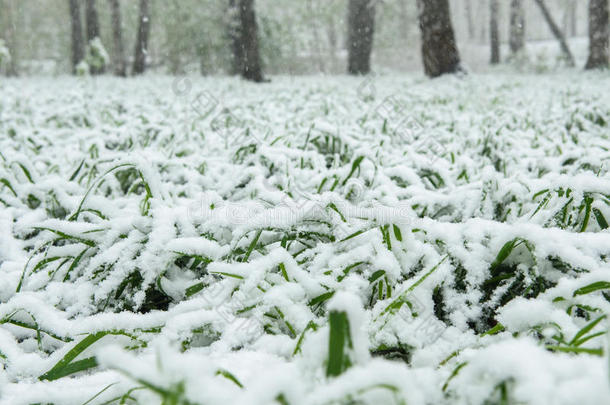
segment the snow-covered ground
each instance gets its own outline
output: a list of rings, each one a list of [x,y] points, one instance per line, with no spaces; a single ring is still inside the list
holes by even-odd
[[[0,404],[117,404],[350,404],[610,404],[607,314],[610,310],[610,78],[607,74],[574,72],[541,76],[475,75],[427,80],[421,77],[381,76],[368,78],[274,78],[271,84],[255,85],[229,78],[54,78],[0,81]]]

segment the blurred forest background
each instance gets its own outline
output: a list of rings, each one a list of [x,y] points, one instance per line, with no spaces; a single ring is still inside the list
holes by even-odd
[[[79,73],[95,72],[96,63],[104,64],[103,71],[125,74],[137,73],[137,43],[143,4],[147,9],[150,34],[145,49],[146,70],[157,73],[180,74],[233,74],[232,62],[231,29],[234,0],[0,0],[0,48],[3,42],[5,56],[0,64],[0,71],[7,75],[56,75],[69,73],[75,69],[71,47],[71,13],[75,4],[79,7],[78,16],[82,23],[83,36],[99,37],[99,41],[85,43],[85,58],[90,64]],[[255,0],[261,63],[266,74],[334,74],[347,72],[348,0]],[[522,0],[526,48],[520,58],[511,57],[509,44],[512,0],[450,0],[451,18],[463,65],[475,71],[486,71],[493,60],[522,70],[547,71],[563,66],[559,43],[536,0]],[[421,52],[417,5],[415,0],[375,0],[374,44],[371,58],[374,71],[421,71]],[[557,26],[565,36],[578,65],[586,63],[588,49],[588,1],[566,0],[546,0],[545,4]],[[117,42],[116,21],[118,16],[121,42]],[[500,46],[494,51],[490,45],[495,38]],[[94,9],[96,22],[91,20],[91,5]]]

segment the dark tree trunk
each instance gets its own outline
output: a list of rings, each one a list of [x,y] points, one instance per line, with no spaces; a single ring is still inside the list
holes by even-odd
[[[513,55],[521,51],[525,45],[525,17],[523,5],[523,0],[511,0],[510,9],[510,33],[509,44],[511,52]]]
[[[148,45],[150,30],[150,19],[149,0],[140,0],[139,9],[139,19],[134,58],[133,69],[133,74],[136,75],[143,74],[146,68],[146,58],[148,51]]]
[[[468,29],[468,36],[471,41],[475,39],[476,33],[473,15],[472,4],[471,0],[466,0],[465,7]]]
[[[125,53],[122,32],[121,12],[120,7],[119,0],[109,0],[111,11],[111,21],[113,36],[113,43],[114,47],[113,51],[114,67],[114,72],[116,76],[126,77],[126,66]]]
[[[419,23],[421,32],[422,44],[422,55],[425,73],[430,77],[436,77],[446,73],[455,73],[461,70],[460,56],[457,48],[450,16],[449,4],[448,0],[418,0]]]
[[[86,29],[87,41],[90,47],[93,40],[100,37],[100,28],[98,15],[95,0],[86,0]],[[97,66],[90,66],[90,74],[100,74],[104,72],[105,68],[104,64]]]
[[[81,15],[80,0],[69,0],[71,27],[71,43],[72,65],[73,73],[76,73],[77,66],[84,58],[85,47],[82,26]]]
[[[544,1],[545,0],[534,0],[539,7],[547,23],[553,34],[560,43],[561,50],[569,66],[575,66],[574,58],[570,50],[564,35],[554,20]]]
[[[265,81],[262,71],[259,51],[258,30],[254,6],[254,0],[239,0],[239,14],[241,25],[241,41],[241,53],[243,58],[242,75],[244,79],[256,82],[261,82]]]
[[[98,15],[95,0],[86,0],[86,28],[87,40],[90,41],[95,38],[100,36],[100,29]]]
[[[590,0],[589,5],[589,56],[585,68],[586,69],[609,68],[609,63],[610,30],[609,25],[609,9],[608,0]]]
[[[498,23],[499,5],[498,0],[490,0],[490,35],[491,53],[490,64],[500,64],[500,47],[499,30]]]
[[[235,75],[241,75],[243,70],[244,61],[241,28],[239,0],[230,0],[228,13],[229,15],[229,23],[227,29],[229,38],[231,45],[231,73]]]
[[[373,43],[375,16],[375,0],[349,0],[348,11],[348,73],[355,75],[370,74],[370,62]]]

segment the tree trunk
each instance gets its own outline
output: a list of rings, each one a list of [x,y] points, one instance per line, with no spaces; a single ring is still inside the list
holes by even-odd
[[[401,1],[399,2],[400,10],[400,20],[404,22],[409,21],[409,13],[408,6],[406,2]],[[408,24],[404,23],[400,25],[400,33],[403,41],[408,41],[410,38],[410,28]]]
[[[109,0],[111,11],[111,21],[113,37],[113,43],[114,47],[113,51],[114,67],[114,74],[121,77],[126,77],[126,64],[124,46],[122,32],[121,12],[120,7],[119,0]]]
[[[479,4],[478,8],[477,19],[479,21],[487,21],[487,13],[489,8],[485,6],[488,0],[479,0]],[[488,30],[488,24],[479,24],[480,30],[479,39],[482,44],[487,43],[488,37],[487,28]]]
[[[238,2],[240,0],[229,0],[228,18],[229,23],[227,29],[229,38],[231,45],[231,73],[235,75],[242,74],[244,61],[243,48],[241,40],[242,36],[241,32],[240,9]]]
[[[71,43],[72,65],[73,72],[75,75],[77,66],[84,58],[84,52],[85,50],[84,41],[81,18],[80,0],[69,0],[71,27]]]
[[[7,1],[0,1],[0,22],[4,28],[3,33],[6,46],[9,50],[10,58],[7,62],[6,75],[9,76],[19,76],[19,35],[17,32],[18,23],[15,6],[13,0],[9,0]]]
[[[241,25],[241,52],[243,57],[242,76],[244,79],[256,82],[261,82],[265,81],[262,71],[259,51],[258,30],[254,6],[254,0],[239,0],[239,13]]]
[[[422,55],[425,73],[430,77],[436,77],[446,73],[455,73],[462,70],[461,66],[459,53],[457,48],[450,16],[450,12],[448,0],[418,0],[419,23],[421,32],[422,44]]]
[[[474,40],[476,36],[476,33],[474,21],[472,8],[472,4],[471,0],[466,0],[465,4],[467,24],[468,30],[468,36],[470,41]]]
[[[586,69],[609,68],[609,63],[610,30],[609,25],[609,9],[608,0],[590,0],[589,5],[589,56],[585,68]]]
[[[576,0],[565,0],[565,7],[563,19],[563,31],[566,36],[572,37],[576,36],[576,20],[577,4]]]
[[[133,69],[133,74],[136,75],[143,74],[146,69],[146,58],[148,51],[148,45],[150,30],[150,19],[149,0],[140,0],[139,9],[139,22],[136,41]]]
[[[499,30],[498,23],[499,5],[498,0],[490,0],[490,33],[491,55],[490,61],[491,65],[500,63],[500,47]]]
[[[349,0],[348,11],[348,73],[355,75],[370,74],[370,61],[373,43],[374,26],[375,18],[375,2],[371,0]]]
[[[90,41],[100,36],[100,29],[96,4],[95,0],[86,0],[86,28],[87,40]]]
[[[329,46],[330,70],[334,71],[337,64],[337,54],[338,42],[337,33],[334,16],[332,14],[326,17],[326,30],[327,38]]]
[[[564,35],[558,26],[553,19],[553,18],[545,4],[544,0],[534,0],[539,7],[547,23],[553,34],[560,43],[561,50],[569,66],[575,66],[574,58],[570,50]]]
[[[308,15],[313,17],[311,20],[311,25],[313,40],[313,53],[315,53],[315,58],[318,65],[318,71],[322,73],[326,73],[327,71],[325,63],[325,59],[322,50],[322,43],[320,33],[319,23],[319,19],[315,14],[314,6],[312,0],[308,0],[307,5]]]
[[[86,0],[86,28],[87,42],[91,48],[92,41],[97,38],[100,39],[100,28],[98,15],[95,0]],[[105,71],[105,67],[103,63],[99,65],[90,66],[90,74],[100,74]]]
[[[570,0],[570,35],[574,37],[577,35],[576,25],[577,21],[578,21],[576,17],[577,17],[578,6],[576,2],[576,0]]]
[[[525,47],[525,17],[523,5],[523,0],[511,0],[510,9],[510,36],[509,43],[511,54],[517,54]]]

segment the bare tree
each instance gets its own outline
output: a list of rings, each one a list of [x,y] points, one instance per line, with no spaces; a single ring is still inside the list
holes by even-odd
[[[95,0],[86,0],[86,32],[87,40],[90,41],[100,36],[100,29],[98,15]]]
[[[455,73],[462,70],[459,54],[456,43],[450,16],[449,4],[448,0],[417,0],[419,19],[419,24],[421,32],[422,44],[422,56],[425,74],[431,77],[436,77],[446,73]]]
[[[244,60],[243,52],[243,48],[241,40],[242,36],[241,30],[240,11],[239,0],[229,0],[228,17],[229,15],[228,22],[227,31],[231,46],[231,73],[237,75],[242,73]]]
[[[264,82],[265,80],[262,71],[259,51],[258,30],[254,6],[254,0],[239,0],[240,37],[239,44],[241,48],[239,52],[243,58],[242,70],[241,72],[244,79],[256,82]]]
[[[85,13],[86,21],[86,32],[87,40],[91,53],[92,42],[97,38],[99,41],[100,37],[100,28],[98,14],[95,0],[86,0],[86,9]],[[105,70],[105,65],[103,59],[98,58],[94,64],[90,66],[90,74],[102,74]]]
[[[375,18],[375,1],[369,0],[349,0],[348,7],[348,73],[355,75],[366,74],[370,72],[370,61],[373,43],[374,26]]]
[[[307,10],[308,14],[314,17],[311,21],[311,27],[313,39],[313,44],[315,59],[318,65],[318,70],[321,72],[326,72],[326,67],[324,59],[324,55],[322,53],[322,42],[320,34],[319,19],[315,14],[315,8],[312,0],[307,0]]]
[[[608,0],[589,0],[589,56],[585,68],[588,69],[609,68],[610,39],[609,16],[609,9]]]
[[[510,7],[510,30],[509,43],[511,54],[517,54],[525,47],[525,17],[523,4],[523,0],[511,0]]]
[[[487,17],[487,13],[490,8],[485,6],[488,0],[479,0],[479,4],[477,8],[478,11],[477,16],[477,21],[486,21]],[[479,37],[479,41],[482,43],[486,43],[488,38],[487,30],[488,28],[488,24],[477,24],[480,28]]]
[[[577,0],[570,0],[569,4],[569,8],[570,12],[569,11],[570,19],[570,28],[571,36],[573,37],[577,35]]]
[[[473,15],[472,5],[472,1],[470,0],[465,0],[465,9],[467,22],[468,32],[468,37],[471,41],[475,39],[476,33]]]
[[[72,65],[73,73],[76,73],[78,64],[84,59],[85,47],[82,26],[81,15],[80,0],[69,0],[69,6],[71,25],[71,43]]]
[[[7,76],[19,76],[19,34],[17,31],[18,26],[16,13],[19,11],[15,9],[14,1],[8,1],[0,1],[0,24],[3,28],[3,32],[2,32],[11,56],[8,61],[6,72]]]
[[[148,44],[150,32],[150,0],[140,0],[139,7],[139,21],[136,42],[133,69],[133,74],[136,75],[143,74],[146,68],[146,58],[148,51]]]
[[[330,69],[332,70],[337,64],[337,58],[338,38],[336,26],[335,17],[333,14],[329,14],[326,18],[326,36],[328,43],[329,47]]]
[[[500,64],[500,47],[499,30],[498,23],[499,5],[498,0],[490,0],[490,35],[491,53],[490,64]]]
[[[126,77],[126,63],[123,38],[122,33],[121,11],[120,8],[119,0],[109,0],[111,11],[111,18],[113,38],[113,46],[114,72],[116,76]]]
[[[571,66],[575,66],[574,58],[570,50],[566,40],[564,34],[558,26],[554,20],[544,1],[545,0],[534,0],[539,7],[547,23],[553,34],[560,43],[561,50],[568,65]]]
[[[568,36],[572,37],[576,35],[576,13],[577,9],[575,0],[564,0],[563,28],[563,32]]]

